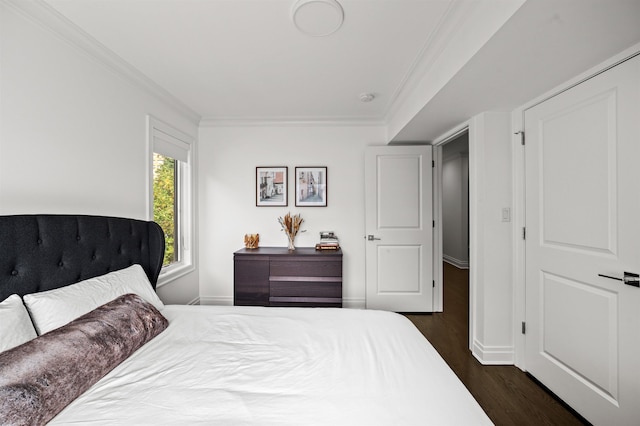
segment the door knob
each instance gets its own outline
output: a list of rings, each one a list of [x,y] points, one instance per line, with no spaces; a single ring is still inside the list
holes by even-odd
[[[632,286],[636,287],[640,287],[640,276],[639,274],[627,272],[625,270],[623,278],[615,277],[607,275],[601,274],[597,274],[600,276],[606,278],[622,281],[626,284]]]
[[[380,238],[377,238],[373,235],[369,234],[367,237],[367,239],[368,241],[381,240]]]

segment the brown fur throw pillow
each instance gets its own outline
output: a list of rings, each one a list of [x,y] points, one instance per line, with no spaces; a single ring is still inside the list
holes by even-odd
[[[0,425],[34,425],[45,424],[65,407],[138,349],[167,328],[168,322],[157,309],[136,295],[128,293],[80,317],[66,325],[0,354]]]

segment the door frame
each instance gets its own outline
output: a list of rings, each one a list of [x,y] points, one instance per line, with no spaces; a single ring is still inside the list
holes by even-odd
[[[433,148],[434,172],[433,179],[433,218],[435,222],[433,237],[433,269],[434,273],[433,278],[435,282],[434,291],[434,312],[442,312],[444,307],[443,302],[443,241],[442,210],[442,201],[443,183],[442,179],[443,163],[442,151],[444,145],[466,132],[469,134],[469,166],[472,162],[471,143],[471,122],[466,121],[433,141]],[[472,274],[474,258],[473,254],[476,250],[476,238],[472,229],[472,218],[474,214],[477,197],[474,190],[472,196],[472,186],[470,183],[469,188],[469,287],[469,350],[473,349],[475,298],[476,279]],[[469,178],[471,182],[471,172]]]
[[[512,152],[513,182],[513,206],[512,217],[514,230],[521,230],[526,226],[525,209],[525,147],[521,143],[521,136],[519,132],[524,130],[524,117],[525,111],[597,75],[602,73],[627,60],[640,54],[640,42],[539,96],[512,111],[512,130],[513,148]],[[522,237],[522,232],[513,232],[513,271],[514,283],[513,302],[514,312],[513,337],[515,353],[515,365],[525,371],[527,370],[525,360],[525,336],[522,332],[522,325],[526,320],[526,288],[525,241]]]

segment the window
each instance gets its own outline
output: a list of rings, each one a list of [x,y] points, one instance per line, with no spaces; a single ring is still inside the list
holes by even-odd
[[[178,233],[179,229],[179,217],[178,200],[176,197],[179,193],[178,181],[179,161],[167,156],[153,152],[153,220],[161,226],[165,234],[165,254],[163,266],[168,266],[180,261],[181,257],[178,242],[180,238]]]
[[[150,154],[151,159],[150,188],[150,217],[162,227],[165,235],[165,254],[162,271],[158,282],[159,286],[187,272],[193,271],[191,236],[193,219],[192,196],[192,181],[191,162],[193,139],[174,128],[150,116],[148,122]]]

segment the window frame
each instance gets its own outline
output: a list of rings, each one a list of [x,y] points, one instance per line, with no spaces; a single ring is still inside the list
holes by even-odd
[[[148,114],[147,119],[147,139],[148,151],[147,155],[148,167],[148,183],[147,187],[148,197],[148,220],[153,220],[154,216],[153,175],[153,154],[157,153],[177,160],[176,186],[177,192],[176,206],[178,211],[177,227],[175,231],[178,247],[180,252],[178,256],[180,260],[169,265],[162,267],[156,287],[158,288],[178,278],[195,270],[194,226],[195,222],[194,191],[194,160],[195,138]]]

